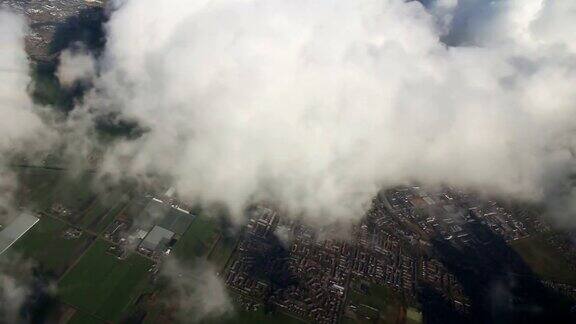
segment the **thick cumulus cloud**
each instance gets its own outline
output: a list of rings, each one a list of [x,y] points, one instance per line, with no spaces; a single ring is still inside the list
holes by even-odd
[[[35,108],[28,91],[31,80],[29,74],[29,64],[24,47],[24,38],[26,31],[26,23],[21,17],[0,7],[0,151],[0,219],[13,216],[11,200],[11,196],[17,185],[16,177],[6,166],[10,156],[17,152],[30,152],[34,148],[41,147],[49,142],[50,134]]]
[[[252,199],[278,200],[293,212],[303,212],[321,222],[361,216],[362,205],[381,187],[416,181],[428,184],[444,183],[524,198],[540,198],[548,184],[571,167],[576,96],[576,36],[573,25],[576,4],[571,1],[519,0],[504,1],[442,0],[425,2],[393,0],[293,0],[169,0],[118,1],[108,24],[107,46],[94,89],[83,102],[98,112],[121,111],[125,118],[134,119],[148,131],[139,139],[121,142],[109,150],[104,162],[104,172],[141,176],[157,172],[171,177],[181,195],[203,201],[224,201],[237,213]]]
[[[6,152],[22,145],[22,141],[29,139],[43,127],[43,123],[33,109],[33,104],[28,92],[28,87],[31,81],[30,79],[27,55],[24,48],[24,37],[26,30],[26,23],[21,17],[0,8],[0,84],[3,84],[0,88],[0,151]]]
[[[29,70],[27,56],[24,49],[24,37],[26,30],[26,23],[21,17],[0,8],[0,220],[3,224],[13,218],[16,214],[13,203],[12,196],[18,184],[16,175],[7,166],[11,155],[39,145],[36,142],[41,134],[46,132],[44,124],[36,112],[28,93],[28,87],[30,83]],[[6,258],[3,254],[0,259],[0,323],[16,323],[23,322],[20,316],[21,307],[30,293],[30,287],[27,281],[9,274],[6,269],[15,266],[15,260]],[[28,263],[21,263],[22,269],[17,269],[16,273],[20,273],[26,278],[30,268]]]

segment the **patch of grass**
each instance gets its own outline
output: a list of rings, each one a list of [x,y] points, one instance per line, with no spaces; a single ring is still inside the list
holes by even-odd
[[[358,310],[357,314],[373,317],[375,316],[379,317],[375,321],[364,318],[355,319],[357,323],[374,323],[396,323],[401,312],[401,303],[397,296],[387,287],[373,284],[366,284],[368,288],[366,295],[355,289],[351,289],[348,295],[349,302],[357,306]],[[360,286],[357,284],[352,286]],[[377,310],[377,315],[374,311]]]
[[[511,243],[512,248],[521,256],[534,272],[546,279],[567,284],[576,285],[576,273],[571,268],[568,262],[561,252],[554,248],[547,240],[553,233],[546,233],[515,241]]]
[[[79,254],[83,252],[88,245],[90,238],[84,235],[77,239],[65,239],[62,234],[68,229],[67,225],[61,221],[47,216],[45,216],[19,240],[13,245],[12,250],[36,261],[42,270],[57,277],[62,274]]]
[[[18,198],[25,204],[30,204],[39,209],[49,205],[50,192],[59,177],[62,177],[63,171],[59,170],[55,170],[38,168],[18,168],[19,178],[19,182],[22,188],[19,193]]]
[[[118,320],[122,314],[135,300],[139,296],[149,277],[148,270],[152,265],[152,261],[133,253],[126,260],[120,260],[106,252],[111,245],[103,240],[98,240],[71,271],[62,279],[59,289],[61,299],[65,302],[74,306],[88,313],[107,320],[114,321]]]
[[[173,252],[176,257],[181,260],[192,260],[198,257],[205,257],[217,238],[218,232],[217,226],[214,220],[205,216],[200,213],[192,222],[188,229],[177,242]]]
[[[66,323],[69,324],[100,324],[104,323],[104,322],[89,315],[85,313],[78,311],[74,314],[74,316]]]
[[[136,299],[147,283],[147,270],[151,267],[152,263],[148,260],[137,255],[132,255],[132,257],[127,260],[132,263],[130,267],[126,272],[122,271],[122,273],[126,273],[123,277],[122,283],[118,285],[112,290],[111,295],[116,301],[132,301]],[[98,310],[97,315],[103,318],[118,318],[129,305],[124,304],[121,302],[105,302]],[[116,316],[110,316],[113,314],[119,314]]]
[[[100,233],[110,224],[115,217],[126,204],[129,200],[129,196],[124,192],[128,191],[121,188],[117,188],[110,193],[99,199],[90,207],[79,221],[79,225],[84,228]]]
[[[97,222],[102,217],[106,215],[111,208],[108,204],[99,199],[93,203],[78,221],[77,225],[85,229],[91,229],[93,223]]]
[[[407,324],[418,324],[422,323],[423,317],[422,318],[422,313],[416,309],[412,307],[408,307],[407,311],[406,312],[407,320]]]
[[[352,291],[350,295],[355,302],[367,305],[371,307],[378,308],[383,308],[387,306],[389,300],[392,294],[390,290],[384,286],[370,285],[368,293],[365,295],[355,291]]]
[[[120,202],[106,213],[95,226],[94,230],[99,233],[102,233],[106,228],[116,217],[124,208],[126,203]]]
[[[216,245],[208,257],[208,261],[215,265],[217,270],[220,271],[223,269],[233,252],[236,242],[236,240],[232,237],[222,235]]]
[[[72,218],[76,218],[89,207],[95,198],[95,194],[92,189],[93,174],[88,172],[78,175],[74,175],[62,170],[56,170],[40,168],[20,168],[20,182],[25,189],[21,194],[22,199],[26,204],[30,204],[35,210],[49,212],[55,203],[60,204],[72,212]]]

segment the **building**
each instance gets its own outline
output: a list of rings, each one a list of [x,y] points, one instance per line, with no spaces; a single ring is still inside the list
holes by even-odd
[[[168,242],[174,237],[175,233],[162,227],[158,226],[154,226],[152,229],[144,239],[140,245],[140,248],[155,252],[156,251],[162,251],[166,249]]]
[[[23,235],[40,220],[36,217],[26,213],[22,213],[13,221],[0,232],[0,255],[4,253],[7,250]]]

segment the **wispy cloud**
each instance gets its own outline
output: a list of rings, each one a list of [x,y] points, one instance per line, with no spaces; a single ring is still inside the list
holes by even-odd
[[[234,310],[228,293],[224,284],[211,264],[199,259],[194,262],[194,267],[183,263],[174,258],[170,258],[162,265],[161,274],[168,279],[168,288],[171,293],[167,304],[177,307],[177,316],[187,322],[198,322],[207,318],[219,318],[222,316],[230,315]]]

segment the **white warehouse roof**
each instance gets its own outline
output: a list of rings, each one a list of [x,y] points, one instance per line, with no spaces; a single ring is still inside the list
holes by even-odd
[[[159,248],[163,248],[163,245],[167,243],[174,236],[174,232],[171,231],[159,226],[154,226],[152,230],[148,234],[142,242],[140,246],[149,250],[154,251]]]
[[[11,246],[23,235],[40,220],[36,217],[26,213],[22,213],[13,221],[0,232],[0,254],[2,254]]]

